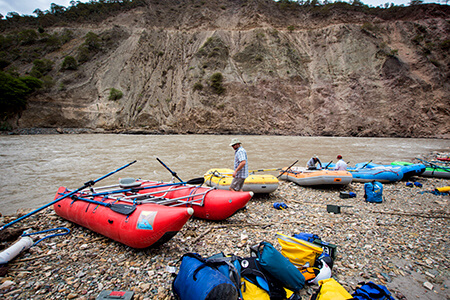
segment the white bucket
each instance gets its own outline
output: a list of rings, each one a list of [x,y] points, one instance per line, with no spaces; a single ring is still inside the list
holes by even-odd
[[[26,236],[24,237],[20,237],[22,238],[8,248],[4,250],[0,253],[0,264],[4,264],[15,258],[15,257],[23,251],[30,248],[33,244],[33,240],[30,237]]]

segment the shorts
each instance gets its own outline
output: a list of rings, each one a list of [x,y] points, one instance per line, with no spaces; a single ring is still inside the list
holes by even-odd
[[[230,187],[232,189],[236,191],[238,191],[242,190],[244,184],[245,178],[241,178],[235,177],[232,181]]]

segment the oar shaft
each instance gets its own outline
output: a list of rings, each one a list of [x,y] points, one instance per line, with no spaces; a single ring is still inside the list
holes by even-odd
[[[274,171],[278,171],[282,169],[279,168],[274,168],[270,169],[263,169],[253,170],[249,170],[250,173],[259,172]]]
[[[89,196],[102,196],[121,193],[132,192],[149,189],[173,186],[177,186],[194,183],[196,184],[200,184],[204,179],[205,178],[195,178],[185,182],[173,183],[165,184],[153,185],[149,186],[124,189],[119,190],[102,192],[98,193],[89,194]]]
[[[372,162],[372,161],[371,159],[368,163],[361,167],[362,170],[364,168]]]
[[[179,177],[178,176],[176,173],[177,172],[172,171],[167,165],[158,158],[156,158],[158,162],[160,162],[171,174],[181,182],[183,182],[183,180]]]
[[[107,174],[95,180],[92,180],[85,183],[82,187],[75,190],[68,194],[61,197],[25,215],[11,222],[0,227],[0,231],[36,213],[62,200],[73,195],[81,190],[86,188],[107,177],[127,167],[136,162],[136,160],[123,166],[118,169]]]
[[[286,169],[282,171],[282,173],[277,176],[277,178],[281,177],[283,173],[284,174],[286,172],[299,161],[297,160],[287,168]]]
[[[95,204],[101,205],[106,207],[111,206],[111,203],[106,203],[98,201],[96,201],[91,199],[75,196],[74,195],[75,200],[79,200]]]

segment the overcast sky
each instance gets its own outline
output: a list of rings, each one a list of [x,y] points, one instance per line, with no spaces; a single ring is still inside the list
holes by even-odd
[[[50,10],[51,3],[54,3],[61,6],[68,7],[70,6],[70,0],[0,0],[0,12],[4,17],[10,12],[15,12],[21,15],[33,15],[33,11],[38,8],[43,11]],[[411,0],[361,0],[364,4],[375,7],[387,3],[393,3],[396,5],[408,5]],[[444,4],[446,0],[425,0],[424,3],[440,3]],[[350,0],[343,0],[346,2],[350,2]],[[83,2],[89,2],[87,1],[80,1]]]

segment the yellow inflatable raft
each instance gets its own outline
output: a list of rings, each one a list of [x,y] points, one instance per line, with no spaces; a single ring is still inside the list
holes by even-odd
[[[258,175],[251,173],[246,179],[244,183],[243,191],[251,191],[255,193],[270,193],[274,191],[278,188],[279,182],[275,176],[271,175]],[[231,184],[233,177],[232,178],[233,170],[231,169],[223,168],[209,169],[204,175],[206,185],[220,189],[228,190]]]

